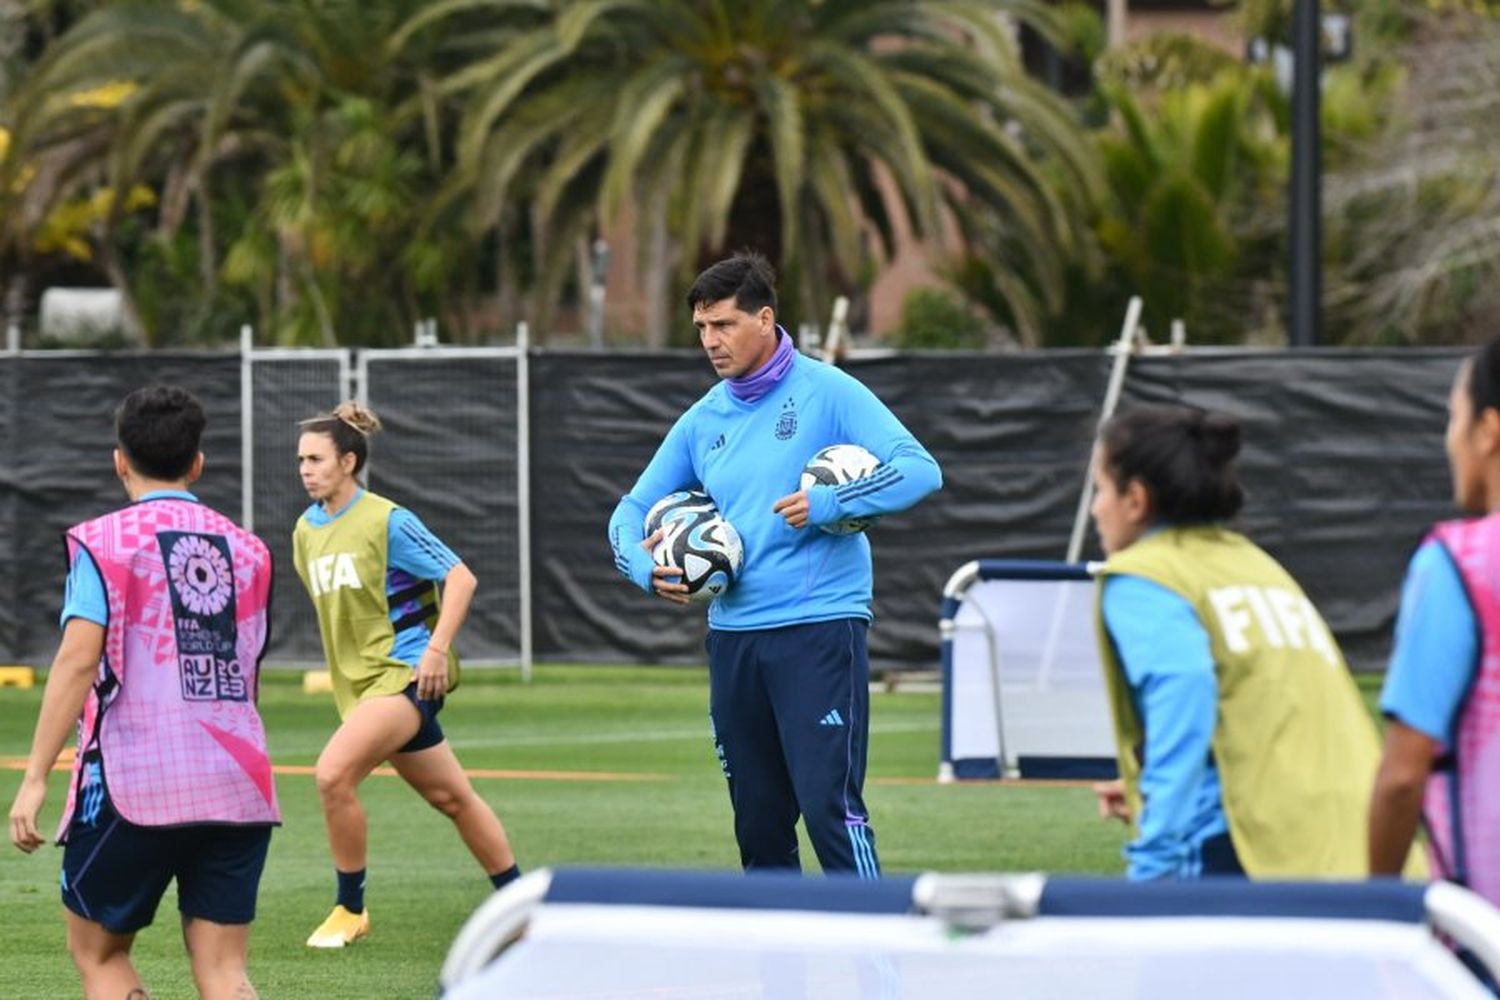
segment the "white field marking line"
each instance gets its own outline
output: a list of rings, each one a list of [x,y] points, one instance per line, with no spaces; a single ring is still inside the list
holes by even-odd
[[[710,729],[705,725],[702,729],[625,731],[566,734],[505,735],[455,740],[449,737],[450,745],[457,750],[513,747],[602,745],[690,740],[696,742],[710,740]],[[269,735],[270,749],[275,757],[319,752],[325,746],[326,737],[311,743],[279,739],[273,730]],[[871,725],[871,735],[926,732],[936,732],[940,727],[940,721],[889,722]],[[0,758],[0,767],[7,769],[24,769],[25,757]],[[71,761],[71,748],[66,748],[60,760]]]
[[[621,783],[636,782],[668,782],[698,776],[640,772],[555,771],[465,768],[464,773],[472,779],[500,779],[537,781]],[[1084,788],[1093,785],[1088,781],[996,779],[959,782],[944,787]],[[873,786],[940,786],[935,777],[890,777],[870,777],[867,782]],[[311,776],[315,769],[309,765],[274,765],[272,772],[282,776]],[[24,770],[28,762],[18,758],[0,758],[0,770]],[[398,777],[397,772],[389,766],[380,766],[371,772],[372,777]],[[59,772],[70,771],[72,764],[60,758],[52,770]]]
[[[712,737],[706,724],[702,729],[625,731],[563,734],[502,735],[454,739],[449,733],[449,743],[455,750],[550,746],[558,747],[677,741],[683,740],[708,741]],[[927,722],[901,722],[877,724],[871,727],[871,735],[923,732],[937,732],[940,728],[940,721]],[[270,734],[271,748],[276,755],[316,752],[322,748],[325,741],[305,745],[277,738],[273,730]]]
[[[552,781],[639,782],[656,782],[672,780],[675,775],[650,772],[566,771],[544,770],[520,770],[477,768],[466,768],[463,773],[471,778]],[[282,775],[314,776],[316,767],[310,765],[272,765],[273,774]],[[25,770],[29,762],[19,758],[0,758],[0,770]],[[369,775],[379,777],[397,777],[398,773],[391,766],[383,765],[372,770]],[[73,764],[61,754],[51,769],[56,772],[71,771]]]
[[[456,747],[556,746],[610,744],[683,740],[707,740],[712,735],[706,724],[702,729],[682,730],[659,730],[604,732],[570,734],[541,734],[471,738],[453,742]],[[888,723],[871,727],[871,734],[934,731],[940,729],[940,721],[929,723]]]

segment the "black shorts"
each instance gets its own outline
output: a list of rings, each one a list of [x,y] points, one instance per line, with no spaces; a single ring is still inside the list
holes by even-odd
[[[248,924],[254,920],[257,893],[268,850],[272,827],[205,824],[176,827],[142,827],[124,820],[116,811],[95,771],[92,782],[80,792],[78,806],[68,829],[61,874],[61,901],[70,911],[116,934],[131,934],[151,924],[167,885],[176,878],[181,916],[232,925]]]
[[[409,753],[424,750],[441,743],[445,737],[437,716],[444,704],[444,698],[429,700],[417,698],[417,684],[413,682],[404,689],[403,693],[417,709],[421,717],[419,729],[412,739],[400,748],[397,753]]]

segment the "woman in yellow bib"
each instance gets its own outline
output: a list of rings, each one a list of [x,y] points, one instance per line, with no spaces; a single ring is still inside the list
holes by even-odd
[[[458,662],[451,646],[466,617],[477,584],[474,574],[409,511],[361,487],[358,477],[368,457],[370,435],[381,429],[375,413],[348,401],[331,413],[302,421],[297,460],[303,485],[314,502],[297,521],[293,536],[295,566],[314,603],[341,723],[316,761],[316,778],[337,877],[337,905],[306,942],[312,948],[341,948],[369,932],[370,918],[364,904],[368,822],[356,792],[361,781],[379,764],[387,761],[412,788],[453,821],[462,839],[497,889],[521,874],[499,818],[473,788],[436,721],[445,696],[457,683]]]
[[[1134,824],[1135,836],[1125,848],[1129,878],[1189,878],[1217,874],[1269,877],[1356,878],[1366,873],[1365,817],[1380,754],[1376,731],[1328,627],[1294,580],[1263,550],[1225,525],[1241,509],[1244,495],[1231,464],[1240,447],[1240,427],[1234,419],[1173,406],[1123,413],[1106,424],[1096,449],[1094,519],[1107,559],[1100,577],[1098,617],[1100,645],[1117,737],[1121,780],[1098,785],[1101,815]]]

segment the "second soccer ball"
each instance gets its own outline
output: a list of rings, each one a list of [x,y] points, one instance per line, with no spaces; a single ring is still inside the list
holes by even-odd
[[[822,448],[807,462],[801,475],[800,488],[805,489],[818,484],[837,487],[869,477],[881,466],[880,460],[865,448],[854,444],[836,444]],[[849,517],[833,523],[819,526],[826,532],[839,535],[856,534],[878,522],[878,516]]]

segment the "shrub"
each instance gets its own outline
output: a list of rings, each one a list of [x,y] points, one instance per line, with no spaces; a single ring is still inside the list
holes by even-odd
[[[900,325],[896,335],[897,345],[904,349],[977,349],[986,346],[987,338],[983,322],[968,310],[958,297],[943,289],[930,287],[914,288],[903,300]]]

